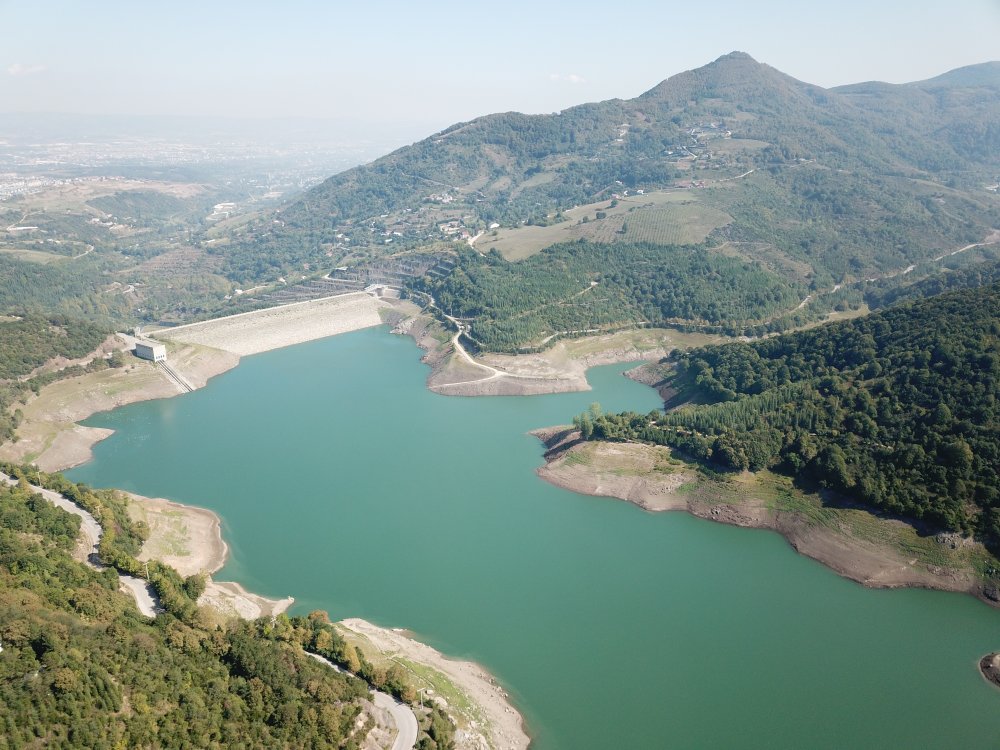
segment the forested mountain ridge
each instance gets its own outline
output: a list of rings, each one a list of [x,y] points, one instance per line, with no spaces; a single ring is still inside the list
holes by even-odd
[[[461,252],[453,272],[442,278],[425,277],[415,287],[431,294],[448,314],[472,321],[465,338],[479,349],[513,353],[543,346],[555,337],[641,325],[686,326],[738,333],[796,306],[802,291],[760,265],[724,255],[705,253],[703,247],[684,247],[639,243],[602,244],[582,241],[554,246],[519,263],[508,263],[495,251],[482,256],[472,251]]]
[[[982,87],[1000,88],[1000,61],[993,61],[984,63],[960,67],[932,78],[907,84],[907,86],[925,89],[936,89],[944,87],[963,87],[967,88]]]
[[[675,387],[708,403],[656,415],[594,415],[578,418],[588,436],[603,439],[638,439],[674,446],[697,458],[736,470],[774,467],[808,483],[817,483],[882,510],[922,520],[934,527],[977,534],[995,553],[1000,545],[1000,281],[979,288],[962,289],[890,308],[865,317],[749,343],[736,343],[675,353]]]
[[[731,53],[701,68],[675,75],[637,98],[585,104],[550,115],[494,114],[456,125],[368,164],[336,175],[216,249],[233,277],[262,278],[295,264],[335,264],[448,238],[438,226],[454,220],[474,235],[496,224],[507,227],[550,221],[560,210],[639,190],[691,188],[693,198],[731,214],[733,222],[711,234],[710,240],[767,244],[767,253],[746,250],[751,259],[791,263],[804,281],[822,285],[898,268],[948,248],[979,240],[1000,224],[997,197],[984,189],[1000,171],[1000,150],[989,147],[1000,123],[1000,73],[989,63],[913,85],[869,84],[827,89],[798,81],[741,53]]]

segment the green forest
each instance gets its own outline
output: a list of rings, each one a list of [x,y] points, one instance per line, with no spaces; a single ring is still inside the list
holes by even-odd
[[[23,377],[53,358],[58,356],[74,359],[86,356],[99,346],[110,333],[109,328],[84,320],[77,320],[61,316],[28,315],[21,318],[0,320],[0,380]]]
[[[609,245],[580,241],[551,247],[519,263],[509,263],[494,251],[482,256],[472,251],[463,251],[453,272],[444,278],[424,277],[415,287],[434,296],[439,306],[451,316],[472,320],[469,338],[482,350],[512,352],[536,346],[548,337],[640,324],[687,324],[739,332],[773,315],[795,307],[803,291],[758,264],[711,252],[702,247],[654,245],[647,243]]]
[[[56,357],[83,358],[96,349],[111,332],[105,327],[89,321],[54,315],[27,315],[23,317],[0,320],[0,442],[13,439],[22,415],[15,405],[46,384],[55,380],[113,366],[121,367],[125,360],[119,351],[107,359],[97,357],[86,365],[74,365],[56,371],[41,373],[29,378],[30,373]]]
[[[578,418],[589,438],[609,440],[642,440],[676,447],[689,456],[732,470],[775,468],[811,486],[823,487],[886,512],[925,522],[929,527],[975,534],[996,552],[1000,545],[1000,281],[988,286],[959,290],[889,308],[866,317],[748,343],[735,343],[673,353],[675,400],[697,402],[665,413],[587,416]]]
[[[342,639],[322,611],[303,617],[280,616],[251,622],[236,620],[221,625],[194,604],[205,585],[201,575],[182,580],[172,568],[150,561],[150,577],[166,611],[150,621],[139,613],[132,599],[118,590],[118,570],[144,571],[134,558],[147,531],[142,524],[129,521],[126,497],[114,491],[97,491],[27,468],[32,480],[57,491],[93,513],[104,529],[99,557],[112,567],[96,570],[73,558],[81,525],[77,517],[57,508],[30,489],[20,466],[2,465],[0,470],[19,478],[17,486],[0,485],[0,720],[0,748],[40,747],[77,748],[185,747],[198,748],[359,748],[373,723],[357,721],[370,684],[411,702],[416,696],[399,668],[378,669]],[[454,726],[437,708],[422,719],[421,750],[453,748]],[[307,657],[306,650],[323,655],[361,676],[343,675]]]
[[[16,313],[63,314],[100,320],[124,317],[129,314],[128,305],[121,296],[101,294],[100,289],[107,283],[102,277],[106,269],[104,260],[84,258],[71,264],[61,262],[46,264],[20,261],[0,255],[0,313]]]

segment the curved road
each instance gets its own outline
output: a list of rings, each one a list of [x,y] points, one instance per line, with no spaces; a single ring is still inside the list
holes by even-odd
[[[415,714],[409,706],[389,695],[380,691],[372,690],[374,697],[373,703],[379,708],[387,711],[396,723],[397,735],[390,750],[412,750],[416,745],[418,730],[418,724]],[[325,664],[336,671],[346,674],[350,673],[322,656],[311,652],[305,651],[308,656]]]
[[[538,380],[545,379],[538,376],[513,373],[498,369],[478,361],[470,355],[459,341],[465,330],[466,325],[437,306],[434,297],[428,294],[429,306],[435,307],[456,327],[456,331],[451,340],[454,350],[458,354],[470,364],[491,373],[483,378],[457,382],[438,384],[435,388],[444,388],[479,383],[501,378],[517,378],[531,380]]]
[[[93,515],[58,493],[29,483],[30,488],[58,507],[81,518],[81,530],[90,543],[90,549],[86,563],[97,570],[105,568],[99,561],[98,551],[102,530]],[[145,580],[119,573],[122,590],[130,594],[135,600],[138,608],[144,616],[153,618],[161,611],[151,585]],[[12,486],[18,484],[15,480],[0,472],[0,481]]]

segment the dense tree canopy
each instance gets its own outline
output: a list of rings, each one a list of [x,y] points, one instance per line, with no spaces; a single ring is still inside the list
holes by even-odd
[[[996,550],[1000,546],[1000,282],[988,286],[956,291],[895,307],[863,318],[753,342],[702,348],[677,354],[675,385],[709,403],[650,417],[632,414],[603,416],[594,421],[593,437],[607,439],[641,439],[675,446],[694,456],[733,469],[758,469],[771,466],[861,500],[877,508],[923,520],[937,527],[977,533]]]
[[[471,251],[462,253],[454,271],[445,278],[426,278],[417,287],[434,295],[442,309],[456,317],[472,319],[471,337],[478,346],[491,351],[512,351],[537,345],[548,337],[640,323],[658,325],[670,323],[723,327],[738,331],[784,309],[793,308],[799,297],[796,287],[758,264],[707,251],[702,247],[678,247],[645,243],[608,245],[581,241],[554,246],[519,263],[508,263],[495,251],[483,256]]]
[[[95,349],[110,333],[109,328],[89,321],[58,316],[28,315],[18,319],[0,320],[0,380],[22,377],[48,361],[57,357],[73,359],[84,357]]]

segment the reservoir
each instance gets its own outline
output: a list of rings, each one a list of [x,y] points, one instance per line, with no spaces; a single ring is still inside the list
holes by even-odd
[[[166,400],[136,404],[87,420],[117,433],[95,447],[94,461],[67,473],[72,479],[209,508],[221,515],[231,560],[217,578],[235,580],[264,596],[295,596],[294,614],[325,608],[334,618],[363,617],[385,626],[406,628],[447,655],[478,661],[503,683],[524,715],[537,750],[632,748],[988,748],[1000,737],[1000,692],[981,679],[975,664],[981,655],[1000,648],[1000,613],[966,595],[914,590],[867,590],[796,554],[778,534],[718,525],[680,513],[652,515],[620,501],[578,495],[543,483],[533,472],[543,461],[541,444],[526,431],[567,422],[595,400],[606,410],[648,411],[661,405],[654,391],[620,376],[625,366],[598,367],[588,373],[593,392],[526,397],[460,398],[431,394],[424,385],[428,372],[414,343],[379,327],[253,356],[198,391]]]

